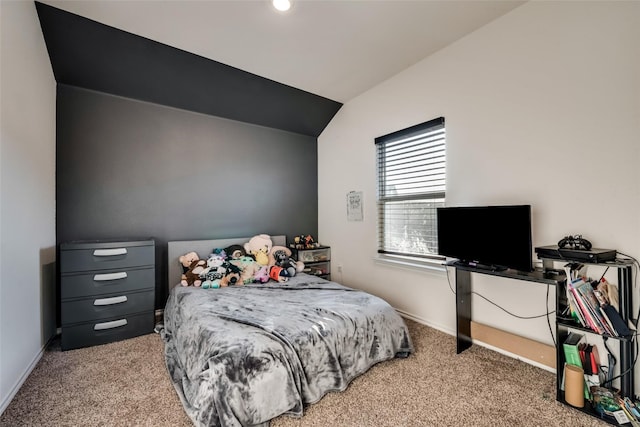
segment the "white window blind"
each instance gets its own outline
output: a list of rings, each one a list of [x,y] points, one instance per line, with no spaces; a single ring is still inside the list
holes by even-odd
[[[441,117],[391,134],[376,138],[378,187],[378,253],[434,258],[438,257],[437,252],[437,237],[436,208],[444,206],[446,184],[445,180],[446,162],[445,150],[446,136],[444,118]]]

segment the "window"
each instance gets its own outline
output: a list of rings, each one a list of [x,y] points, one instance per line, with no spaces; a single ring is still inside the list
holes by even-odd
[[[437,226],[436,209],[445,205],[445,145],[446,141],[444,119],[442,117],[390,134],[376,138],[378,189],[378,253],[431,258],[442,258],[437,255]]]

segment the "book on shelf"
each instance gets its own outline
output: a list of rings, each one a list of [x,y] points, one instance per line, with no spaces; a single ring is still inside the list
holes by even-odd
[[[575,292],[573,292],[571,286],[567,283],[566,290],[566,295],[569,307],[570,307],[570,313],[572,318],[583,327],[590,327],[585,318],[576,298]]]
[[[605,333],[605,332],[589,305],[588,300],[584,297],[584,293],[588,291],[579,289],[584,285],[590,286],[590,284],[579,278],[567,284],[568,292],[572,295],[576,305],[576,311],[580,318],[583,319],[583,325],[601,334]]]
[[[574,332],[570,332],[567,337],[563,343],[563,348],[565,356],[565,360],[567,364],[577,366],[583,369],[582,362],[580,355],[579,345],[584,339],[584,335]]]
[[[593,290],[594,295],[596,298],[599,304],[602,305],[609,304],[610,302],[607,293],[602,291],[602,290],[598,288]]]
[[[620,336],[624,337],[631,336],[632,332],[618,312],[612,305],[604,305],[600,307],[602,311],[606,317],[612,325],[616,333],[615,337],[616,336]]]
[[[579,350],[584,373],[585,381],[588,387],[601,385],[600,370],[600,361],[597,347],[593,345],[584,343],[579,343]]]
[[[576,289],[583,301],[585,306],[588,311],[597,332],[601,334],[605,333],[610,335],[615,336],[615,330],[611,328],[600,310],[600,305],[594,293],[594,290],[591,283],[583,281]]]
[[[590,281],[586,281],[582,278],[577,278],[566,284],[567,300],[572,318],[583,327],[588,328],[599,334],[604,334],[616,337],[627,337],[632,335],[631,327],[622,318],[615,307],[609,303],[609,296],[601,289],[595,288]]]
[[[632,335],[636,329],[634,324],[631,322],[625,322],[619,314],[618,293],[618,289],[617,285],[611,284],[606,281],[603,277],[592,292],[599,304],[599,308],[605,321],[607,322],[610,329],[614,331],[613,336],[619,336],[626,337]]]

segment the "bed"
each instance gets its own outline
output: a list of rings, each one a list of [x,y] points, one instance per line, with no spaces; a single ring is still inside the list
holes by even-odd
[[[249,238],[232,239],[168,242],[169,295],[165,308],[162,335],[165,345],[165,360],[169,374],[187,414],[196,426],[268,426],[271,419],[283,414],[302,416],[305,406],[317,402],[328,392],[345,390],[351,381],[377,363],[397,357],[406,357],[414,350],[404,321],[390,305],[378,297],[318,277],[300,273],[285,283],[269,282],[213,289],[177,286],[182,272],[178,257],[193,250],[204,259],[215,249],[246,242]],[[285,245],[285,236],[272,236],[274,245]]]

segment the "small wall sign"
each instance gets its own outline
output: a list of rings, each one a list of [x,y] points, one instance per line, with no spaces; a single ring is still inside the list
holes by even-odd
[[[347,221],[363,221],[363,191],[350,191],[347,195]]]

